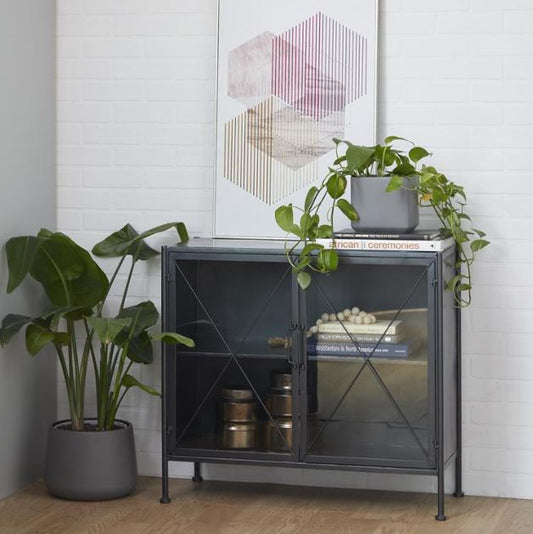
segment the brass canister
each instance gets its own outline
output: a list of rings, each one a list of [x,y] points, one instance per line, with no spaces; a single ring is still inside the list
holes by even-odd
[[[290,371],[279,370],[271,372],[271,384],[274,389],[280,390],[291,391],[292,389],[292,374]]]
[[[253,400],[254,396],[252,390],[244,387],[238,386],[229,386],[221,389],[220,393],[222,398],[231,401],[249,401]]]
[[[290,390],[278,389],[272,388],[267,399],[267,407],[270,413],[274,417],[288,417],[292,416],[292,391]]]
[[[255,422],[257,419],[257,404],[255,400],[251,389],[238,386],[228,386],[221,389],[219,403],[219,412],[218,417],[220,422]]]
[[[226,422],[222,424],[221,443],[221,447],[227,449],[252,449],[257,447],[257,427],[255,423],[242,423]]]
[[[225,422],[255,422],[257,419],[257,405],[255,401],[237,402],[222,400],[221,405],[221,412],[222,410],[221,419]]]
[[[266,439],[266,448],[274,451],[288,451],[292,446],[292,418],[275,418],[274,421],[270,420],[267,422]]]

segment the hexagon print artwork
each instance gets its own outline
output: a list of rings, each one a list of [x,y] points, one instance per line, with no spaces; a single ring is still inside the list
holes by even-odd
[[[346,139],[355,128],[366,129],[375,118],[375,26],[369,27],[370,39],[358,25],[351,27],[349,22],[358,18],[338,16],[353,3],[366,6],[368,21],[374,21],[371,10],[375,8],[375,1],[363,0],[321,2],[325,8],[305,16],[311,3],[296,1],[301,7],[302,17],[298,22],[294,15],[299,9],[291,9],[293,23],[283,28],[285,3],[277,1],[269,2],[258,0],[230,0],[234,14],[249,22],[249,26],[236,25],[219,44],[219,81],[218,106],[224,105],[224,113],[218,113],[217,179],[230,183],[256,199],[261,204],[273,209],[276,203],[284,202],[323,176],[327,166],[325,158],[334,159],[335,145],[332,138]],[[366,98],[371,109],[367,114],[370,120],[358,120],[358,102]],[[374,134],[373,128],[363,139],[372,142]],[[217,192],[217,210],[220,196]]]

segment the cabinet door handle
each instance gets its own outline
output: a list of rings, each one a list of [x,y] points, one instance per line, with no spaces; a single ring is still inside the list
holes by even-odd
[[[289,364],[293,370],[297,369],[297,364],[293,359],[293,335],[294,329],[291,328],[287,333],[287,360]]]

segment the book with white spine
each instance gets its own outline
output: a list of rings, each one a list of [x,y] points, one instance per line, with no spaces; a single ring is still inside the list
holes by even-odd
[[[383,320],[379,320],[370,324],[358,324],[348,321],[334,321],[320,324],[318,327],[318,333],[337,333],[360,334],[383,334],[396,335],[401,332],[403,324],[401,320],[395,320],[391,321]]]
[[[455,245],[452,237],[442,240],[403,240],[381,239],[317,239],[316,243],[330,249],[343,250],[385,251],[430,252],[441,252]]]

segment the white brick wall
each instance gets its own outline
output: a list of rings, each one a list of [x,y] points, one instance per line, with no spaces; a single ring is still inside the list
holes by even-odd
[[[475,301],[464,314],[464,378],[465,490],[469,493],[533,498],[533,240],[532,236],[533,162],[533,3],[529,0],[449,0],[440,3],[423,0],[380,0],[379,135],[397,134],[415,139],[435,152],[435,162],[469,190],[472,212],[493,243],[480,258],[474,273]],[[58,0],[58,226],[89,245],[128,221],[142,228],[175,219],[186,221],[192,235],[209,235],[212,225],[216,19],[216,0]],[[210,466],[209,477],[414,489],[434,489],[434,483],[424,478],[408,479],[349,473],[323,473]],[[158,407],[154,400],[138,394],[126,404],[122,415],[135,421],[141,473],[159,473]],[[159,300],[157,265],[136,277],[135,293]],[[159,364],[142,371],[144,380],[158,385]],[[177,464],[170,467],[173,475],[188,475],[191,467]]]

